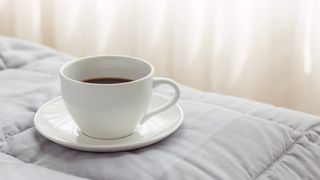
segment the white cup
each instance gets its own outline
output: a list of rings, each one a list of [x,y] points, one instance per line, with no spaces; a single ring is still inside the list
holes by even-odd
[[[132,57],[120,56],[93,56],[91,57],[86,57],[76,60],[70,62],[61,67],[60,72],[61,88],[64,101],[66,107],[71,116],[82,132],[88,136],[95,138],[110,139],[125,137],[133,133],[138,126],[148,120],[152,116],[165,110],[176,103],[180,95],[178,85],[172,80],[165,78],[154,78],[154,69],[152,65],[144,60]],[[146,112],[151,97],[152,89],[161,84],[166,84],[173,87],[175,94],[169,102],[149,112]],[[129,82],[113,84],[98,84],[82,82],[84,80],[105,77],[112,77],[129,79],[134,80]]]

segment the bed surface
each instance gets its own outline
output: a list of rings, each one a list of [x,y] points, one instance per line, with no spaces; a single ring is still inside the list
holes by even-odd
[[[102,179],[202,179],[232,180],[281,179],[296,180],[305,179],[320,180],[320,118],[308,114],[243,99],[198,91],[184,86],[180,86],[182,93],[179,103],[185,112],[184,124],[175,133],[168,138],[158,143],[148,147],[127,152],[109,153],[92,153],[73,150],[53,143],[42,136],[36,131],[33,125],[33,118],[38,108],[44,103],[60,94],[58,71],[59,67],[73,57],[48,48],[28,42],[0,36],[0,179],[10,180],[15,179]],[[171,94],[170,88],[163,87],[156,90],[162,94]]]

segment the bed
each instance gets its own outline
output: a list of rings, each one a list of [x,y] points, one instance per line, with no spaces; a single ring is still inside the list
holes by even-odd
[[[179,102],[185,114],[182,126],[171,136],[153,145],[135,150],[113,153],[96,153],[77,151],[56,144],[46,139],[35,130],[33,120],[35,113],[41,105],[53,98],[60,95],[58,72],[60,66],[73,58],[68,55],[46,47],[26,41],[5,37],[0,37],[0,179],[8,180],[15,179],[98,179],[134,180],[151,179],[202,179],[231,180],[280,179],[300,180],[305,179],[316,180],[320,179],[320,118],[312,115],[245,99],[200,91],[181,85],[181,98]],[[169,88],[163,87],[156,90],[160,94],[168,95],[172,93]]]

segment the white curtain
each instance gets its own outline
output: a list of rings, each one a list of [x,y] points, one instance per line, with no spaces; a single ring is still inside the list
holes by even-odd
[[[124,54],[144,58],[154,64],[158,75],[170,77],[181,83],[205,90],[244,97],[317,114],[320,114],[320,0],[314,0],[146,0],[0,0],[0,34],[34,41],[45,44],[62,51],[78,56],[83,56],[97,54]]]

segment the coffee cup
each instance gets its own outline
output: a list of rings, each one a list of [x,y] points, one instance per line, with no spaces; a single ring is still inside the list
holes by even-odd
[[[82,132],[89,137],[103,139],[112,139],[125,137],[131,134],[143,123],[149,120],[153,116],[169,108],[176,103],[180,95],[179,89],[177,83],[170,79],[154,77],[154,67],[148,62],[139,58],[124,56],[92,56],[82,58],[69,62],[60,68],[60,72],[61,90],[66,108],[74,121]],[[148,112],[147,109],[151,99],[153,88],[163,84],[170,85],[174,91],[173,97],[166,103]]]

